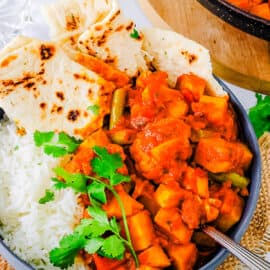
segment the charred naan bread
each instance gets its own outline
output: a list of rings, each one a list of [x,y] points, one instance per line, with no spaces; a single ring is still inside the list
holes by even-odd
[[[156,28],[149,28],[142,31],[144,36],[143,43],[143,49],[147,52],[148,62],[158,70],[167,72],[169,76],[169,82],[173,87],[175,85],[178,75],[192,73],[203,78],[207,81],[208,91],[210,95],[219,96],[224,96],[226,93],[213,77],[211,61],[209,51],[199,44],[175,32]]]
[[[85,31],[89,27],[95,23],[103,19],[110,11],[112,7],[111,0],[59,0],[46,6],[45,6],[43,10],[50,27],[52,40],[64,41],[74,46],[79,35]]]
[[[28,131],[32,132],[36,130],[45,131],[51,130],[58,131],[63,131],[71,135],[83,135],[102,126],[104,114],[109,112],[111,100],[111,95],[114,89],[114,84],[106,81],[95,73],[73,61],[67,56],[61,48],[53,43],[43,42],[33,39],[22,37],[18,37],[5,49],[0,54],[0,107],[3,108],[9,118],[16,121],[17,125],[24,128]],[[89,106],[99,106],[100,110],[98,117],[93,111],[89,110]]]
[[[112,1],[113,3],[110,13],[101,21],[94,24],[79,37],[78,44],[78,48],[83,52],[95,56],[123,71],[127,73],[130,77],[137,76],[141,72],[146,71],[147,69],[142,48],[143,36],[138,33],[131,35],[135,31],[135,23],[124,16],[116,1]]]
[[[51,27],[53,35],[52,36],[53,40],[57,40],[65,50],[77,50],[85,54],[101,59],[106,63],[124,72],[131,77],[138,75],[142,71],[146,71],[147,69],[142,48],[143,36],[139,36],[135,38],[131,37],[135,27],[135,23],[123,15],[116,0],[101,0],[100,5],[98,0],[72,0],[66,1],[64,6],[61,0],[54,6],[50,6],[45,9],[46,16]],[[90,20],[86,21],[84,12],[88,12]],[[87,6],[86,11],[79,9],[83,5]],[[72,2],[76,2],[74,5]],[[96,5],[93,4],[95,1]]]

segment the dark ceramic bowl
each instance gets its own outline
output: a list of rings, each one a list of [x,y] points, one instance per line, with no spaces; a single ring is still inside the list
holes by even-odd
[[[242,140],[248,145],[254,156],[252,164],[248,173],[248,177],[251,179],[251,183],[249,189],[250,194],[246,201],[244,212],[242,217],[239,223],[229,232],[229,236],[236,241],[239,242],[242,236],[246,230],[249,224],[255,209],[259,193],[261,180],[261,164],[259,147],[257,141],[255,134],[246,112],[242,105],[234,95],[228,88],[227,86],[217,79],[222,86],[225,91],[229,94],[231,103],[238,117],[238,122],[241,133]],[[0,237],[0,252],[9,262],[15,269],[20,270],[33,270],[33,268],[24,262],[10,251],[8,247],[4,243]],[[212,259],[206,264],[199,269],[201,270],[213,270],[222,263],[228,254],[225,249],[220,248]],[[1,116],[1,108],[0,110],[0,118]]]
[[[242,10],[241,9],[230,4],[224,0],[196,0],[200,3],[210,11],[217,16],[228,23],[236,27],[245,32],[270,42],[270,21],[256,16]]]

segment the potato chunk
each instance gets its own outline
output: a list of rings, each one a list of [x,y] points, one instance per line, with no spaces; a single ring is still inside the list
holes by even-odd
[[[191,230],[183,223],[181,215],[179,209],[175,208],[161,208],[156,215],[154,219],[157,225],[159,225],[161,229],[162,229],[176,242],[182,244],[187,243],[190,241],[192,234],[193,231]]]
[[[168,250],[168,252],[173,261],[176,270],[192,270],[197,258],[198,254],[195,244],[191,243],[188,243],[184,245],[171,245]]]
[[[228,172],[232,171],[236,169],[244,170],[250,165],[252,158],[252,154],[248,148],[243,144],[239,142],[227,142],[226,140],[219,138],[206,138],[200,140],[196,149],[195,156],[195,162],[207,169],[209,171],[215,173]]]
[[[139,258],[140,264],[145,265],[151,266],[152,267],[163,268],[167,267],[171,264],[170,261],[167,256],[164,252],[162,248],[158,245],[154,245],[142,252],[139,256]]]
[[[143,250],[147,248],[151,245],[154,238],[154,230],[152,221],[149,213],[146,209],[133,216],[129,218],[128,219],[128,224],[130,232],[131,240],[135,251]]]

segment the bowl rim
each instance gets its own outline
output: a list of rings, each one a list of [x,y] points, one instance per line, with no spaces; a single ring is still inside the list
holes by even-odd
[[[231,238],[237,242],[239,242],[244,233],[247,229],[256,208],[256,203],[258,199],[261,183],[261,166],[260,151],[257,139],[253,128],[250,122],[246,111],[240,102],[230,89],[219,78],[215,77],[215,78],[222,87],[229,95],[231,103],[236,111],[237,115],[240,119],[241,127],[244,133],[249,135],[244,138],[245,139],[254,156],[251,169],[251,179],[255,179],[255,181],[251,181],[250,189],[252,196],[249,196],[245,205],[244,213],[240,221],[229,235]],[[0,236],[0,253],[15,269],[26,270],[36,270],[33,267],[18,256],[6,245]],[[210,270],[215,269],[219,265],[225,260],[229,253],[222,247],[211,260],[206,263],[206,264],[199,268],[199,270]]]
[[[270,21],[247,12],[233,5],[225,0],[197,0],[198,2],[214,14],[223,20],[237,28],[245,32],[270,42],[270,33],[269,29],[270,25]]]
[[[243,106],[237,98],[232,92],[220,79],[216,78],[216,79],[223,88],[230,96],[230,101],[236,111],[238,117],[240,117],[241,128],[242,128],[244,134],[248,134],[248,137],[245,136],[245,141],[248,145],[254,155],[251,168],[250,169],[251,172],[250,179],[253,179],[250,184],[250,194],[246,202],[243,214],[240,221],[233,229],[229,235],[234,241],[239,242],[247,229],[252,218],[256,208],[256,204],[259,197],[260,190],[261,184],[261,159],[259,146],[258,141],[256,136],[252,125],[249,119],[246,111]],[[221,248],[212,259],[202,266],[199,270],[210,270],[214,269],[218,266],[225,260],[229,253],[225,248]]]

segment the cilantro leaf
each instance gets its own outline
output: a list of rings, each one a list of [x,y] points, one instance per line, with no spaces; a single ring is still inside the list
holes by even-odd
[[[54,132],[43,132],[35,131],[34,134],[34,141],[36,146],[41,146],[45,143],[49,142],[53,139],[54,135]]]
[[[89,206],[88,209],[89,215],[96,220],[102,224],[104,224],[109,225],[109,221],[107,215],[107,213],[102,209],[98,207]]]
[[[132,33],[130,35],[131,38],[138,39],[140,38],[139,32],[135,29],[137,28],[134,28]]]
[[[99,115],[100,110],[100,106],[96,104],[94,105],[88,106],[87,109],[88,110],[92,112],[93,114],[97,116],[98,115]]]
[[[270,131],[270,96],[265,96],[264,98],[261,94],[256,94],[257,102],[257,104],[249,110],[249,117],[252,124],[254,128],[257,138],[259,138],[264,132],[269,131]]]
[[[92,254],[96,253],[102,246],[103,244],[104,239],[99,237],[95,237],[97,238],[93,238],[88,240],[87,241],[84,248],[85,249],[87,253]]]
[[[59,247],[58,247],[54,249],[49,252],[49,257],[50,261],[53,265],[62,268],[60,269],[64,269],[74,264],[75,257],[76,257],[78,253],[84,246],[86,242],[85,238],[80,235],[76,233],[74,234],[68,235],[63,238],[62,239],[59,244]]]
[[[66,149],[68,153],[73,153],[78,147],[82,142],[81,140],[77,140],[76,138],[70,136],[63,132],[60,132],[58,138],[58,143],[66,146]]]
[[[47,144],[49,145],[44,145],[44,151],[47,155],[51,155],[56,158],[61,157],[67,154],[68,153],[66,149],[65,148],[65,147],[53,145],[51,145]]]
[[[91,199],[91,198],[98,201],[98,202],[105,203],[107,202],[105,190],[105,185],[101,183],[95,182],[94,181],[89,185],[88,185],[87,189],[89,198]]]
[[[117,185],[124,182],[129,182],[130,180],[130,176],[123,175],[118,173],[114,173],[111,178],[110,181],[111,185]]]
[[[109,221],[111,229],[111,230],[116,233],[120,233],[120,228],[115,217],[114,217]]]
[[[40,197],[39,204],[46,204],[48,202],[53,201],[55,196],[53,192],[48,189],[45,191],[45,195],[41,198]]]
[[[91,227],[90,229],[92,222],[93,224],[93,219],[82,219],[80,222],[80,224],[76,226],[75,230],[74,228],[74,233],[76,233],[85,237],[87,237],[91,235]]]
[[[119,153],[116,153],[110,154],[105,147],[95,146],[94,148],[93,146],[93,150],[97,155],[99,157],[94,158],[91,162],[91,167],[92,165],[93,170],[99,177],[103,177],[108,179],[111,180],[111,179],[116,172],[116,170],[122,167],[123,166],[123,162],[121,157]]]
[[[70,136],[63,132],[59,133],[57,138],[56,139],[56,134],[53,132],[45,132],[35,131],[34,135],[34,139],[36,146],[44,148],[44,152],[48,155],[52,155],[52,156],[57,158],[74,152],[78,147],[81,143],[81,140],[77,140],[76,138]]]
[[[88,219],[84,219],[80,221],[82,222],[75,228],[74,232],[75,232],[86,237],[98,237],[103,235],[106,231],[110,231],[110,228],[108,224],[103,224],[92,218]]]
[[[57,190],[63,189],[68,187],[68,186],[65,182],[61,181],[57,178],[56,179],[55,177],[51,179],[55,184],[52,186]]]
[[[116,235],[112,235],[103,240],[102,246],[101,248],[102,252],[106,257],[111,258],[123,259],[124,254],[125,250],[125,247],[122,240],[117,237]]]
[[[58,177],[62,177],[65,181],[65,184],[69,187],[73,188],[75,192],[81,192],[86,193],[87,191],[87,182],[88,178],[85,175],[76,173],[70,173],[63,168],[61,167],[58,167],[54,168],[54,171]]]

